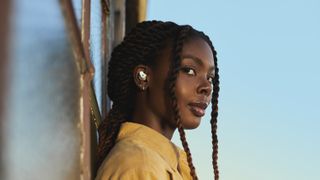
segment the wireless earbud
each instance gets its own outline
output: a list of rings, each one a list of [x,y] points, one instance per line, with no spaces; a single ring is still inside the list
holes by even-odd
[[[147,76],[143,71],[139,71],[139,77],[137,77],[141,80],[145,81],[147,77]]]

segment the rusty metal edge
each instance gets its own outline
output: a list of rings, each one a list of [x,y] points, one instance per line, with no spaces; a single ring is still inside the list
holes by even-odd
[[[102,78],[102,90],[101,111],[101,117],[103,120],[106,116],[107,106],[107,72],[107,57],[108,59],[107,52],[107,21],[107,17],[109,14],[109,8],[105,1],[106,0],[101,0],[102,10],[101,15],[102,13],[101,22],[102,27],[101,29],[102,37],[101,42],[102,60],[102,67],[104,68],[102,71],[102,75],[101,80]]]
[[[94,179],[91,175],[91,151],[90,144],[91,140],[90,123],[90,83],[92,80],[94,73],[94,69],[92,64],[91,64],[89,52],[89,48],[90,30],[89,32],[90,24],[90,0],[83,0],[82,2],[84,6],[82,6],[82,23],[83,30],[80,32],[77,22],[76,17],[73,6],[71,0],[60,0],[60,4],[63,15],[64,15],[65,23],[70,40],[76,62],[78,64],[80,75],[80,101],[79,105],[80,113],[79,127],[80,133],[80,172],[79,179],[84,180]]]
[[[90,99],[91,105],[90,109],[91,113],[91,117],[92,115],[94,119],[92,119],[95,125],[96,130],[99,126],[101,122],[101,115],[98,105],[95,93],[94,94],[94,89],[92,84],[91,82],[90,91]]]
[[[65,21],[65,25],[66,25],[70,40],[73,51],[74,56],[78,64],[79,69],[81,74],[89,73],[93,78],[94,69],[89,59],[86,59],[84,48],[82,44],[81,36],[80,31],[78,27],[76,17],[73,6],[71,0],[59,0],[61,9],[64,16]]]
[[[5,138],[5,134],[4,122],[6,118],[5,117],[5,108],[4,103],[6,102],[5,100],[8,80],[8,69],[9,63],[8,59],[9,53],[9,48],[10,26],[10,22],[11,8],[12,2],[9,0],[2,0],[0,3],[0,40],[1,38],[0,45],[0,58],[1,56],[0,65],[0,85],[1,83],[0,92],[0,179],[5,179],[6,173],[6,168],[7,168],[4,164],[4,158]]]
[[[91,0],[82,0],[82,9],[81,34],[81,39],[83,47],[85,59],[86,63],[90,73],[94,73],[94,68],[91,60],[90,51],[90,26],[91,8]]]
[[[96,164],[97,152],[97,145],[98,141],[97,136],[97,130],[101,122],[101,117],[97,101],[94,91],[93,85],[91,82],[90,91],[90,99],[91,105],[90,110],[91,128],[90,126],[91,146],[91,176],[94,177],[96,176],[97,166],[96,168],[97,162]]]
[[[83,111],[83,116],[81,125],[82,129],[83,146],[82,147],[82,159],[83,179],[93,179],[91,169],[92,162],[91,155],[91,120],[90,116],[91,100],[90,96],[91,86],[94,70],[93,66],[91,62],[90,51],[90,30],[91,0],[82,0],[82,4],[81,33],[81,37],[84,53],[86,64],[88,65],[90,75],[88,76],[84,76],[84,80],[83,93],[82,95],[83,99],[83,105],[82,103]]]
[[[110,10],[109,6],[110,8],[110,4],[109,0],[101,0],[102,6],[102,8],[105,14],[108,15],[110,14]]]

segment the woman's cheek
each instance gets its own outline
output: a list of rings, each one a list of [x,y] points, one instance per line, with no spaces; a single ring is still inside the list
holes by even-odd
[[[194,89],[195,91],[196,83],[195,78],[188,77],[182,76],[178,81],[177,79],[176,90],[179,91],[181,95],[189,95],[193,94]]]

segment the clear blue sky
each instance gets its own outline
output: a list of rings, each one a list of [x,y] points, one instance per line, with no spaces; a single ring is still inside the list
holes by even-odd
[[[182,24],[189,24],[198,29],[203,31],[210,36],[218,52],[221,83],[218,130],[219,142],[219,162],[221,180],[320,180],[320,158],[320,82],[320,0],[268,0],[263,1],[251,0],[226,0],[222,1],[212,0],[201,0],[197,1],[185,0],[148,0],[148,8],[147,19],[169,20]],[[208,112],[199,128],[188,132],[188,139],[198,175],[203,180],[213,179],[211,160],[211,139]],[[177,136],[173,140],[179,144]]]

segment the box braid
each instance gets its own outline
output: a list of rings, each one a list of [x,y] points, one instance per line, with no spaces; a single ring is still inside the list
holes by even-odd
[[[191,154],[186,139],[184,130],[182,126],[181,118],[179,114],[179,110],[177,104],[177,99],[175,95],[175,84],[177,77],[181,61],[180,55],[183,47],[183,43],[189,38],[194,37],[199,37],[206,41],[210,47],[212,51],[214,58],[215,72],[215,76],[213,82],[213,92],[211,101],[212,105],[211,119],[210,121],[211,125],[212,143],[213,150],[212,155],[212,161],[214,173],[214,179],[217,180],[219,179],[219,173],[217,161],[218,159],[218,150],[217,127],[218,106],[219,86],[219,73],[218,75],[219,70],[217,65],[217,61],[216,52],[209,37],[202,32],[198,31],[194,29],[190,26],[186,25],[187,26],[182,26],[182,29],[176,41],[174,52],[173,51],[174,59],[171,65],[171,71],[169,74],[168,83],[169,89],[169,93],[178,129],[183,147],[187,155],[187,160],[191,171],[190,173],[193,179],[198,179],[196,175],[194,166],[193,166]]]
[[[98,163],[98,167],[113,147],[121,125],[125,121],[131,118],[133,110],[134,99],[137,89],[134,83],[132,75],[133,70],[137,65],[142,64],[152,66],[161,52],[168,44],[168,40],[173,40],[174,44],[173,51],[173,59],[168,79],[168,87],[174,112],[175,118],[183,147],[187,155],[188,164],[190,168],[190,173],[193,179],[197,179],[190,152],[182,125],[177,104],[177,99],[175,95],[175,83],[180,65],[180,55],[184,41],[187,37],[189,31],[197,32],[200,36],[207,41],[211,48],[215,58],[215,66],[216,64],[216,54],[209,38],[201,32],[196,31],[190,26],[180,26],[172,22],[150,21],[146,21],[138,24],[124,39],[123,42],[116,47],[112,53],[109,64],[108,83],[108,94],[113,103],[112,109],[109,111],[107,119],[100,124],[99,128]],[[213,111],[211,115],[213,154],[213,160],[215,179],[219,179],[217,165],[217,139],[216,132],[217,110],[217,105],[218,91],[213,94],[212,102]],[[216,67],[214,85],[214,91],[219,89],[219,80],[217,65]]]
[[[213,90],[211,102],[212,109],[211,114],[211,118],[210,122],[211,126],[212,142],[212,149],[213,147],[212,156],[212,161],[214,173],[215,180],[219,180],[218,160],[218,146],[217,127],[218,107],[218,100],[220,88],[219,85],[220,84],[219,77],[219,70],[217,62],[217,54],[211,41],[209,37],[202,32],[199,32],[199,34],[208,44],[210,46],[213,53],[214,59],[215,71],[215,75],[213,81]]]
[[[187,26],[183,26],[178,38],[176,39],[173,52],[174,58],[171,65],[168,81],[169,87],[169,93],[178,129],[183,147],[187,155],[187,159],[190,169],[190,173],[193,179],[198,179],[196,174],[188,144],[186,140],[184,129],[183,129],[180,115],[179,110],[177,103],[177,99],[175,95],[175,84],[179,70],[181,61],[180,55],[183,47],[184,42],[188,39],[194,37],[199,37],[206,41],[210,47],[214,57],[215,72],[215,76],[213,82],[213,92],[211,101],[212,105],[211,119],[210,121],[211,125],[212,143],[213,150],[212,153],[212,161],[215,179],[215,180],[219,180],[219,173],[217,159],[218,161],[218,148],[217,127],[218,106],[219,86],[219,70],[217,65],[217,61],[216,52],[209,37],[202,32],[198,31],[194,29],[190,26],[186,25]]]
[[[183,129],[180,115],[175,92],[175,86],[177,77],[179,72],[181,61],[181,57],[180,57],[183,46],[183,44],[187,37],[187,33],[191,30],[189,26],[182,26],[178,37],[175,41],[174,47],[173,50],[173,60],[171,64],[170,71],[168,76],[168,80],[167,85],[168,83],[169,94],[171,101],[172,106],[173,108],[174,116],[182,144],[183,148],[187,155],[187,160],[190,170],[190,174],[193,178],[194,180],[198,180],[195,170],[195,168],[192,162],[192,158],[188,144],[186,140],[184,129]]]

